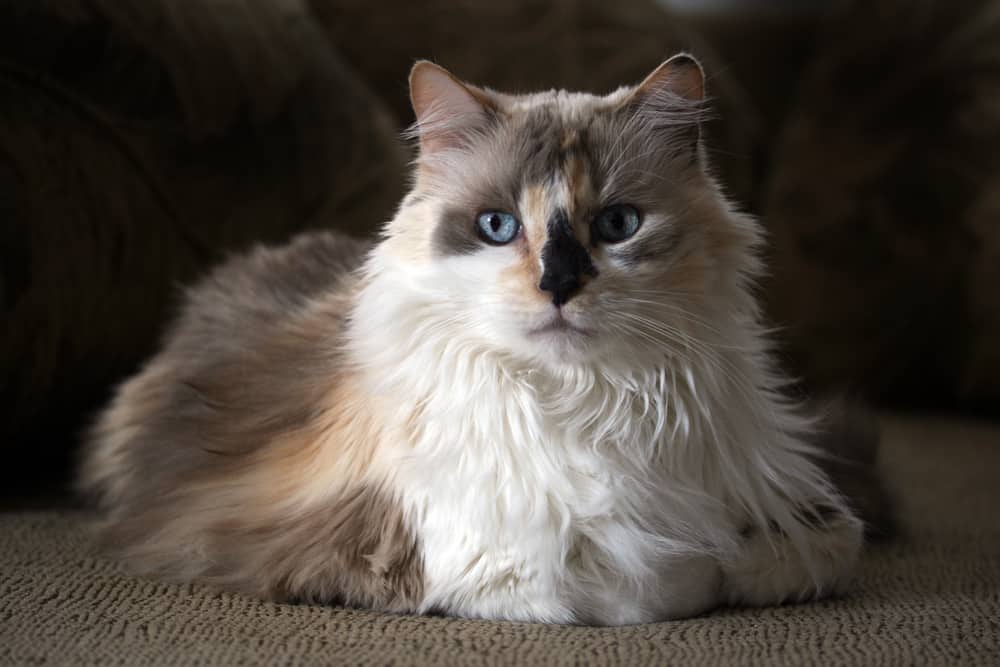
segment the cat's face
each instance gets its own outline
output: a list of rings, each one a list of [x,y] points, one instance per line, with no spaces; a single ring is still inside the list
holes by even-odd
[[[696,337],[707,299],[720,299],[717,283],[736,280],[754,237],[741,219],[732,219],[712,181],[705,175],[698,143],[703,81],[698,63],[682,56],[665,63],[636,88],[622,89],[604,97],[556,91],[525,96],[509,96],[464,85],[436,66],[418,62],[410,79],[421,145],[415,186],[389,229],[389,242],[412,273],[413,287],[428,291],[441,306],[435,315],[460,331],[506,351],[552,364],[571,364],[655,350]]]

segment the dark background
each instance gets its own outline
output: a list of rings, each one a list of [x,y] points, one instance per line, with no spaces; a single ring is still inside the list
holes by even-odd
[[[369,236],[389,217],[405,188],[408,153],[396,136],[411,120],[405,75],[415,58],[430,58],[473,82],[504,90],[561,87],[602,92],[639,79],[675,50],[691,50],[704,62],[718,118],[707,130],[713,165],[737,203],[762,216],[771,241],[771,274],[761,289],[786,363],[811,391],[843,390],[885,408],[971,414],[994,419],[1000,414],[1000,17],[987,1],[876,0],[864,2],[529,1],[494,3],[465,1],[251,0],[224,7],[210,0],[0,0],[0,448],[0,488],[5,496],[63,489],[80,432],[117,382],[151,352],[183,286],[227,254],[261,241],[276,242],[308,228],[335,228]]]

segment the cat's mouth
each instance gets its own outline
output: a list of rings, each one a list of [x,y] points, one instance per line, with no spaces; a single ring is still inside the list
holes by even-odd
[[[531,329],[527,332],[531,335],[562,334],[568,334],[584,336],[590,336],[591,332],[585,329],[575,325],[565,318],[561,313],[557,314],[541,326]]]

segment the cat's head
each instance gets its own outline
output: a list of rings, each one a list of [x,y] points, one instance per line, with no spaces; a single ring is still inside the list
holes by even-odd
[[[446,320],[457,336],[479,337],[484,344],[552,364],[574,364],[591,360],[680,347],[686,336],[701,337],[714,326],[707,309],[739,309],[744,277],[755,268],[752,250],[758,236],[753,222],[731,212],[707,172],[699,132],[705,114],[703,69],[691,56],[678,55],[662,64],[637,86],[622,88],[605,96],[555,91],[524,95],[508,95],[466,84],[431,62],[417,62],[409,79],[419,145],[414,187],[387,229],[385,249],[406,274],[409,285],[440,305],[433,316]]]

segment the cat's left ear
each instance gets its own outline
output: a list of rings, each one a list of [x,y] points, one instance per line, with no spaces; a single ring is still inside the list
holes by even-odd
[[[701,125],[705,118],[705,79],[703,70],[699,62],[690,54],[682,53],[674,56],[661,64],[640,83],[629,97],[626,103],[643,119],[643,126],[656,133],[667,135],[672,143],[680,142],[677,146],[697,150],[700,141]]]
[[[459,148],[476,132],[488,124],[493,107],[485,91],[463,83],[442,67],[428,61],[418,61],[413,67],[409,76],[411,102],[416,116],[415,134],[419,136],[422,157],[444,149]]]

